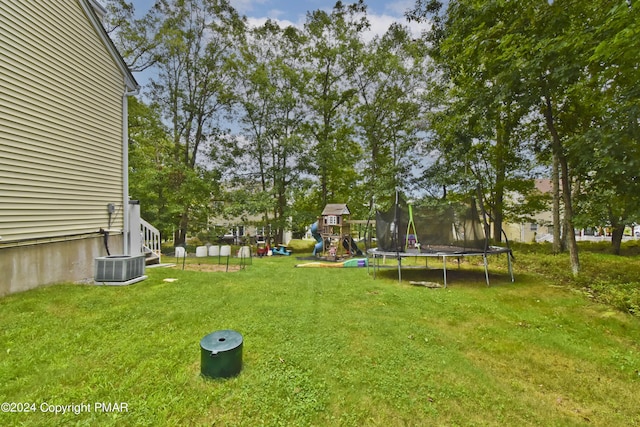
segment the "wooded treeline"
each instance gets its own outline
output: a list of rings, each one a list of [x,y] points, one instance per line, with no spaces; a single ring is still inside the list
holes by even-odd
[[[282,28],[272,20],[255,29],[224,0],[161,0],[142,18],[134,19],[134,9],[123,0],[110,0],[108,30],[133,71],[154,70],[142,97],[130,101],[131,196],[142,200],[143,215],[166,233],[175,229],[177,241],[206,227],[209,215],[258,215],[280,235],[284,229],[301,230],[316,219],[326,203],[347,202],[355,217],[366,218],[371,202],[381,204],[398,189],[418,200],[434,197],[448,200],[472,195],[481,199],[494,225],[493,241],[502,241],[502,223],[522,221],[543,207],[544,197],[534,191],[533,177],[552,178],[556,251],[569,249],[575,274],[580,269],[573,228],[605,224],[612,228],[614,251],[619,246],[625,226],[636,224],[640,210],[640,132],[639,1],[534,0],[526,2],[506,0],[418,0],[406,18],[427,23],[429,30],[417,37],[402,23],[393,24],[385,33],[371,38],[365,2],[337,3],[331,10],[309,11],[303,26]]]

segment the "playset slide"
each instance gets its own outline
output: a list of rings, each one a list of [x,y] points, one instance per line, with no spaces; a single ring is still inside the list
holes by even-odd
[[[314,222],[316,223],[312,224],[310,229],[312,236],[316,239],[317,243],[314,247],[314,249],[312,255],[314,256],[317,254],[322,252],[323,248],[323,241],[321,236],[319,232],[318,231],[318,222]]]
[[[362,251],[359,249],[356,243],[352,237],[348,237],[343,240],[343,247],[351,253],[356,255],[361,256],[363,255]]]

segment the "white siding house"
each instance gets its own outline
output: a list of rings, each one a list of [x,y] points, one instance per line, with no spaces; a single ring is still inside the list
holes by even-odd
[[[0,8],[0,295],[28,289],[48,283],[89,280],[93,274],[93,258],[107,254],[100,230],[110,229],[111,253],[127,253],[126,241],[123,237],[128,228],[127,129],[127,97],[138,89],[137,83],[108,37],[96,12],[105,12],[94,0],[1,0]]]
[[[517,242],[530,243],[544,241],[549,241],[553,234],[553,213],[550,206],[548,210],[537,213],[534,217],[534,222],[510,223],[503,224],[503,230],[509,241]],[[536,179],[534,182],[535,187],[540,194],[552,194],[552,181],[548,179]]]

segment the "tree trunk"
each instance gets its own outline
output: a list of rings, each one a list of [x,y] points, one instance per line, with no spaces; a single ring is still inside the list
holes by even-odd
[[[495,242],[501,242],[502,240],[503,219],[504,197],[504,187],[501,183],[496,186],[496,187],[494,218],[493,238]]]
[[[504,165],[504,162],[499,159],[498,158],[496,168],[495,196],[493,210],[493,240],[496,242],[501,242],[503,222],[504,198],[504,182],[506,173]]]
[[[322,167],[321,170],[321,174],[320,178],[321,184],[321,197],[322,207],[324,210],[324,206],[326,206],[328,198],[327,172],[326,168]]]
[[[562,193],[564,205],[564,215],[567,226],[566,235],[566,241],[569,249],[572,272],[574,276],[578,275],[580,268],[578,250],[573,223],[572,196],[567,159],[564,155],[561,141],[554,123],[552,102],[549,96],[545,96],[545,115],[546,123],[552,137],[552,148],[554,156],[557,156],[559,162],[561,173],[560,179],[562,187]]]
[[[622,239],[624,232],[624,224],[617,224],[612,226],[612,250],[615,255],[620,255],[621,251],[621,245]]]
[[[505,105],[507,119],[503,119],[499,111],[496,127],[495,167],[496,172],[494,212],[493,219],[494,221],[493,238],[495,242],[502,242],[502,235],[504,212],[504,198],[506,174],[506,160],[508,149],[508,144],[510,136],[510,132],[508,124],[509,118],[509,105]]]
[[[569,249],[572,271],[574,276],[578,275],[580,268],[577,243],[575,236],[575,229],[573,223],[573,215],[571,195],[571,190],[568,175],[568,167],[566,158],[561,154],[560,159],[562,174],[561,180],[563,189],[563,196],[565,219],[567,227],[566,240]]]
[[[568,231],[568,224],[566,220],[566,218],[563,218],[561,222],[562,226],[561,239],[560,238],[561,244],[561,250],[562,252],[566,251],[567,247],[569,246],[567,242]]]
[[[188,222],[188,214],[186,211],[182,214],[179,226],[175,233],[174,241],[176,246],[179,245],[186,245],[186,238]]]
[[[277,198],[278,202],[275,208],[275,213],[274,218],[277,225],[276,234],[276,244],[284,243],[284,228],[283,226],[284,214],[286,207],[286,197],[284,193],[284,189],[281,187],[278,194]]]
[[[552,175],[553,195],[553,253],[558,254],[563,251],[565,247],[561,238],[567,234],[562,233],[564,226],[561,221],[560,210],[560,197],[559,162],[558,157],[554,152],[553,157]]]
[[[613,214],[610,209],[609,214],[609,221],[612,227],[612,237],[611,235],[612,250],[615,255],[620,255],[622,239],[624,234],[625,224],[625,217],[620,217]]]

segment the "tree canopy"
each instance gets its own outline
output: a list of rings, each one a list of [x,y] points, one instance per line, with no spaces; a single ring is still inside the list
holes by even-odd
[[[614,249],[618,248],[624,228],[637,222],[640,210],[639,145],[640,110],[638,82],[640,75],[637,57],[639,35],[638,1],[606,0],[597,4],[575,0],[517,2],[506,0],[418,0],[407,14],[408,19],[430,22],[429,30],[417,36],[401,23],[394,24],[384,33],[368,39],[369,18],[365,1],[348,4],[338,1],[331,10],[310,10],[302,27],[282,27],[272,20],[254,28],[225,0],[159,0],[146,16],[135,20],[132,7],[123,0],[111,0],[110,31],[133,70],[151,67],[156,71],[143,99],[132,110],[141,120],[130,120],[132,139],[139,141],[132,151],[133,173],[141,173],[131,191],[145,197],[158,221],[173,224],[181,240],[192,227],[202,226],[197,214],[215,210],[211,200],[226,200],[236,215],[245,211],[275,226],[280,236],[285,229],[303,230],[327,203],[347,202],[357,216],[366,216],[371,202],[400,189],[413,198],[479,196],[493,224],[493,241],[501,241],[503,223],[523,221],[542,208],[543,197],[534,190],[533,179],[540,177],[554,178],[554,232],[563,238],[571,253],[573,270],[577,274],[579,265],[574,228],[601,224],[612,228]],[[171,209],[161,204],[171,200]]]

